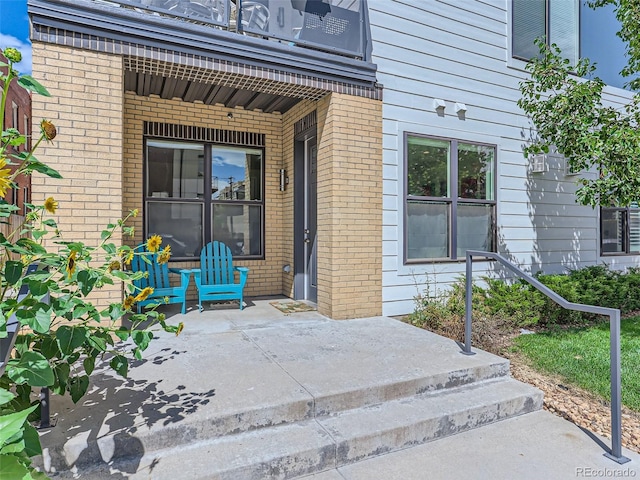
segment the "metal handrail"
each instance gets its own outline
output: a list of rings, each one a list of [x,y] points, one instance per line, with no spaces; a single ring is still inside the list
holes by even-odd
[[[631,460],[622,455],[621,406],[621,377],[620,330],[620,310],[611,308],[574,303],[568,301],[530,275],[521,270],[499,254],[493,252],[466,250],[465,317],[465,338],[463,354],[470,355],[475,354],[471,351],[472,297],[472,256],[479,256],[496,260],[513,273],[524,280],[558,304],[566,309],[610,316],[610,359],[611,381],[611,434],[612,440],[611,452],[603,454],[617,463],[623,464]]]

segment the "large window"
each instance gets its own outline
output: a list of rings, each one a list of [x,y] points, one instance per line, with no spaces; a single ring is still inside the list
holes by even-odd
[[[634,206],[629,208],[601,208],[601,223],[600,227],[601,237],[601,252],[603,255],[626,254],[635,254],[640,253],[640,208]]]
[[[555,43],[561,50],[563,55],[575,66],[579,58],[589,58],[596,66],[595,74],[610,86],[623,87],[626,80],[619,73],[627,63],[624,42],[615,34],[620,30],[621,26],[615,15],[615,9],[613,5],[592,9],[579,0],[512,0],[512,56],[525,61],[538,56],[540,49],[533,43],[536,38],[544,37],[549,45]]]
[[[221,241],[230,247],[234,256],[262,258],[264,254],[263,241],[264,209],[264,175],[263,150],[254,148],[158,140],[148,140],[146,146],[146,235],[158,234],[172,247],[172,259],[198,257],[204,244],[213,240]]]
[[[406,175],[405,232],[405,262],[422,262],[437,259],[464,259],[466,250],[470,249],[488,251],[495,251],[494,229],[495,219],[495,146],[408,134],[404,134]]]

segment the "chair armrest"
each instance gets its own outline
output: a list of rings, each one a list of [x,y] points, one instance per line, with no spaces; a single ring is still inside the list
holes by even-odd
[[[191,269],[169,268],[169,272],[172,273],[176,274],[180,274],[181,278],[181,288],[186,289],[188,286],[190,278],[192,271]]]
[[[239,272],[240,274],[240,283],[243,287],[247,281],[247,277],[250,269],[247,267],[233,267],[234,270]]]

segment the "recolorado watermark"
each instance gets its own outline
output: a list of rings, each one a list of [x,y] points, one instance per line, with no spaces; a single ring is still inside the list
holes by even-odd
[[[627,468],[604,468],[582,467],[576,467],[576,476],[583,478],[633,478],[637,476],[637,472],[635,469]]]

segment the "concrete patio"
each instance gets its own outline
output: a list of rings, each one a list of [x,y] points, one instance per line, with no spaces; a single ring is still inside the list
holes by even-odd
[[[640,455],[624,450],[632,462],[620,465],[604,457],[608,443],[541,409],[542,392],[509,378],[507,360],[479,351],[473,356],[462,355],[457,343],[386,317],[333,321],[311,311],[285,315],[270,304],[271,299],[252,299],[242,312],[234,305],[209,306],[201,314],[194,307],[183,316],[167,309],[170,323],[184,322],[185,330],[177,337],[161,332],[124,381],[108,369],[96,369],[89,394],[76,406],[67,398],[52,397],[57,426],[41,433],[45,454],[41,462],[53,478],[212,479],[314,478],[320,480],[396,479],[496,479],[533,478],[560,479],[586,477],[635,476],[640,474]]]

